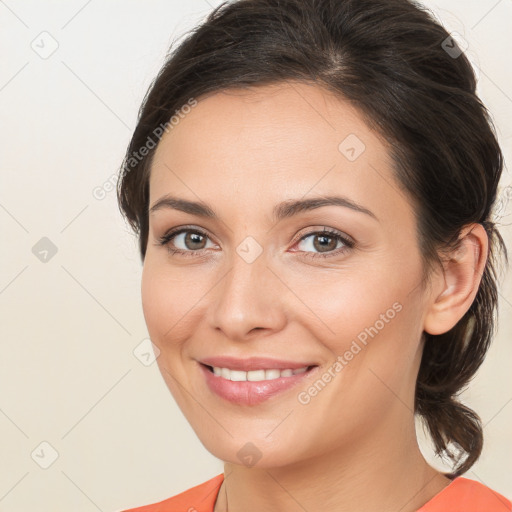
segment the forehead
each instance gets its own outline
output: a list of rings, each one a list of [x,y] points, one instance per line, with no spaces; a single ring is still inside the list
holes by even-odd
[[[151,171],[150,190],[150,205],[158,196],[169,192],[193,200],[200,198],[208,202],[245,205],[256,208],[267,203],[275,203],[290,198],[331,194],[341,192],[356,201],[376,204],[376,208],[385,210],[401,201],[402,208],[408,209],[407,199],[394,180],[391,158],[386,141],[367,125],[358,110],[348,101],[317,85],[295,82],[288,82],[242,89],[231,89],[200,96],[196,105],[188,110],[161,140],[156,150]]]
[[[297,153],[309,154],[308,149],[321,146],[324,150],[329,148],[338,157],[340,143],[350,134],[366,140],[372,151],[379,150],[386,156],[385,141],[366,125],[359,111],[347,100],[316,84],[287,81],[287,82],[240,89],[228,89],[203,95],[198,98],[196,106],[174,118],[177,122],[163,138],[162,148],[166,147],[165,140],[173,139],[171,144],[192,152],[194,147],[216,149],[217,157],[221,151],[225,153],[239,149],[243,141],[243,152],[264,150],[262,155],[268,156],[272,149],[281,154],[290,149]],[[320,152],[316,151],[312,156],[318,157]],[[223,142],[222,147],[217,146],[217,142]]]

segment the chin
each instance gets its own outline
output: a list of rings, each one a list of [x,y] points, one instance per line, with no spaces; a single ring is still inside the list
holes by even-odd
[[[301,457],[297,450],[297,446],[299,442],[289,442],[285,444],[277,444],[273,441],[265,440],[265,435],[260,433],[260,437],[245,435],[230,437],[227,433],[221,444],[217,440],[209,438],[205,440],[199,438],[204,447],[215,457],[225,462],[249,468],[269,469],[287,466],[299,462],[307,457]]]

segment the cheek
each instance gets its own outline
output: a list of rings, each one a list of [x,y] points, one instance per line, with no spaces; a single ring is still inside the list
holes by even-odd
[[[296,321],[303,324],[307,323],[310,329],[314,326],[318,339],[322,340],[336,351],[343,349],[343,343],[359,336],[362,342],[375,325],[378,331],[385,331],[391,323],[397,323],[406,295],[407,283],[401,281],[385,271],[362,270],[346,272],[331,271],[324,274],[316,274],[313,279],[305,274],[299,277],[288,275],[286,281],[294,293],[296,308],[290,310]]]
[[[152,271],[151,265],[146,257],[144,264],[141,281],[141,291],[142,307],[146,324],[149,332],[154,343],[156,341],[153,336],[157,333],[159,328],[158,324],[158,320],[162,318],[161,311],[158,310],[162,305],[162,291]]]
[[[152,340],[164,350],[169,347],[179,345],[179,341],[187,339],[197,325],[198,317],[204,314],[205,299],[208,289],[208,282],[204,275],[200,275],[198,270],[191,271],[181,267],[173,267],[150,255],[144,262],[141,283],[141,290],[142,306],[147,328]]]
[[[184,302],[179,300],[181,289],[179,282],[172,282],[166,277],[164,272],[148,258],[144,261],[141,283],[141,290],[142,306],[147,328],[154,343],[161,345],[169,331],[180,315],[179,306]]]
[[[339,375],[333,388],[350,389],[354,397],[375,396],[375,386],[384,394],[388,392],[379,382],[379,376],[393,388],[407,387],[412,382],[417,362],[418,348],[421,336],[421,318],[422,310],[421,295],[411,292],[418,276],[416,269],[410,268],[406,272],[393,265],[383,265],[378,268],[371,268],[338,275],[336,279],[331,276],[319,276],[313,286],[304,280],[300,286],[298,280],[294,291],[308,307],[297,307],[295,321],[302,324],[306,331],[313,332],[315,337],[327,349],[331,362],[342,358],[340,365],[332,369],[332,373]]]
[[[141,290],[142,306],[147,329],[152,342],[160,350],[156,361],[160,371],[171,393],[180,403],[183,399],[178,383],[185,379],[180,365],[181,357],[180,353],[183,346],[181,339],[187,339],[189,327],[187,312],[190,308],[181,297],[183,296],[182,283],[178,280],[173,280],[169,274],[169,270],[159,265],[150,257],[146,257],[144,264],[141,281]]]

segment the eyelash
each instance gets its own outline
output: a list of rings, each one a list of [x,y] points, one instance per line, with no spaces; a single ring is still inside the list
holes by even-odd
[[[321,235],[330,237],[342,242],[346,246],[326,253],[312,253],[305,251],[297,251],[300,252],[304,252],[305,256],[311,258],[325,258],[337,256],[353,248],[356,244],[352,240],[331,229],[326,228],[322,231],[315,231],[305,234],[294,243],[298,243],[305,239],[314,235]],[[188,257],[196,257],[199,253],[207,249],[197,250],[189,250],[187,251],[171,247],[169,243],[174,237],[184,232],[189,232],[198,234],[205,237],[209,238],[205,232],[196,228],[192,229],[192,228],[183,227],[171,230],[158,239],[158,244],[166,247],[171,255],[178,254]]]

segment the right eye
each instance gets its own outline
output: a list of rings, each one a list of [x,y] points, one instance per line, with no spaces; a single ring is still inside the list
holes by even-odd
[[[204,245],[205,241],[209,239],[208,235],[203,231],[196,228],[195,229],[183,227],[181,228],[176,228],[168,232],[159,239],[159,244],[167,246],[168,251],[172,254],[178,254],[186,256],[196,256],[199,252],[202,256],[202,251],[206,249]],[[182,247],[176,247],[176,245],[181,246]]]

